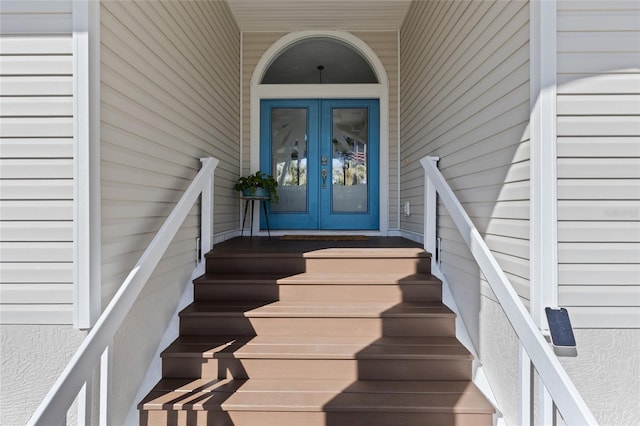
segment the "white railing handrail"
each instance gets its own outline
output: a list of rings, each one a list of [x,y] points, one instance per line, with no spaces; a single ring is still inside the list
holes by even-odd
[[[598,425],[596,420],[544,337],[538,329],[521,300],[486,244],[484,240],[436,165],[437,157],[425,157],[420,161],[425,171],[426,181],[425,194],[429,191],[429,186],[433,185],[484,275],[513,328],[554,402],[567,424],[576,425]],[[435,225],[435,217],[428,220]],[[425,245],[427,236],[425,233]]]
[[[48,426],[54,424],[64,424],[68,410],[85,383],[89,381],[104,352],[111,344],[115,335],[144,286],[201,193],[203,194],[203,208],[211,210],[207,204],[212,202],[211,198],[214,172],[219,160],[213,158],[203,158],[202,167],[162,226],[120,287],[115,295],[93,327],[29,421],[28,425],[37,425]],[[203,254],[210,248],[211,236],[208,231],[212,228],[203,222],[202,230]]]

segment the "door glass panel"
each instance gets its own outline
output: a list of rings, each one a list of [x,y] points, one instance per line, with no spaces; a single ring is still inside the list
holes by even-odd
[[[307,108],[273,108],[271,115],[271,126],[272,132],[271,147],[272,169],[278,184],[277,190],[279,197],[278,203],[271,203],[271,211],[276,212],[307,212]]]
[[[340,213],[367,212],[369,203],[368,194],[368,108],[332,108],[332,115],[332,212]]]

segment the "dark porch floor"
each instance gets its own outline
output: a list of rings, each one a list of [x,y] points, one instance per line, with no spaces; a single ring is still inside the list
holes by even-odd
[[[400,237],[369,237],[365,240],[343,240],[339,241],[331,240],[284,240],[277,236],[269,237],[237,237],[223,242],[214,246],[213,250],[217,252],[239,252],[250,253],[254,252],[269,253],[302,253],[310,251],[331,248],[422,248],[422,245],[413,241]]]

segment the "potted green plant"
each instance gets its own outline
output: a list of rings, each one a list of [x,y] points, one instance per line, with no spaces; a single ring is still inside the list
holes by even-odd
[[[274,177],[259,170],[258,171],[247,176],[243,176],[238,179],[234,185],[234,189],[242,192],[242,195],[246,197],[270,197],[273,202],[278,202],[278,195],[276,189],[278,184]]]

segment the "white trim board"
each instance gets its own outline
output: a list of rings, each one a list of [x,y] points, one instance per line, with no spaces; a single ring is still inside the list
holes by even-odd
[[[530,157],[531,164],[530,215],[530,288],[531,314],[537,325],[543,330],[548,330],[544,311],[545,307],[556,307],[558,302],[558,273],[557,190],[556,107],[557,79],[557,9],[555,1],[532,1],[530,5]]]
[[[92,327],[101,312],[100,265],[101,260],[100,253],[100,153],[100,114],[99,110],[100,100],[100,42],[99,38],[100,26],[99,3],[84,0],[73,2],[73,46],[74,68],[73,76],[74,120],[74,243],[74,284],[73,323],[75,328],[84,329]]]

